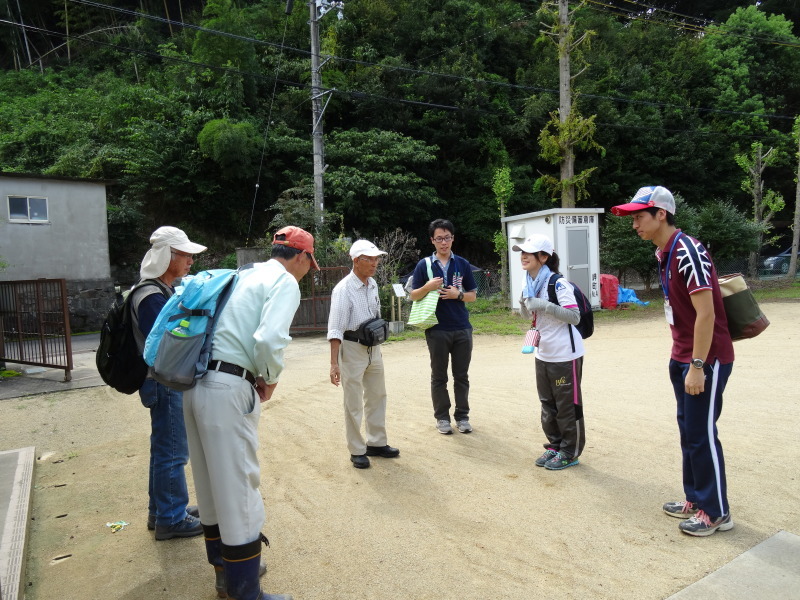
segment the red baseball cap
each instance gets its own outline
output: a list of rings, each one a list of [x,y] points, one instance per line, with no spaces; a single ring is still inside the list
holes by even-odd
[[[314,239],[313,235],[299,227],[293,226],[286,226],[275,233],[273,239],[272,243],[284,245],[306,252],[311,256],[312,266],[315,270],[321,270],[314,256]],[[281,235],[284,239],[276,239]]]
[[[676,210],[675,201],[671,192],[663,186],[647,186],[639,189],[629,203],[611,207],[611,212],[617,216],[626,216],[650,207],[661,208],[674,215]]]

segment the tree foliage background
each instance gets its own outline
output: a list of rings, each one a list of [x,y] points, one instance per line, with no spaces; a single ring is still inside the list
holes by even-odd
[[[109,212],[113,261],[138,260],[151,230],[166,223],[185,228],[192,237],[222,252],[264,236],[271,224],[312,205],[312,185],[309,34],[307,5],[297,2],[287,17],[283,0],[0,0],[0,171],[110,179]],[[380,236],[401,227],[427,252],[427,223],[438,216],[453,219],[458,230],[457,252],[486,267],[497,262],[492,241],[499,222],[492,187],[495,169],[508,166],[513,193],[507,200],[506,215],[555,207],[550,193],[535,182],[558,171],[542,157],[537,138],[558,105],[557,51],[541,39],[536,0],[346,0],[343,21],[331,12],[320,21],[325,96],[326,206],[340,235]],[[663,184],[695,207],[715,203],[705,228],[735,212],[752,215],[752,200],[741,188],[741,172],[734,158],[758,141],[792,156],[791,125],[800,105],[800,9],[795,2],[636,2],[589,2],[578,14],[577,26],[597,33],[583,55],[587,70],[576,80],[575,101],[581,114],[594,119],[595,140],[606,152],[577,151],[577,169],[593,169],[580,205],[606,208],[626,200],[642,185]],[[786,198],[794,198],[794,165],[787,163],[765,172],[765,185]],[[790,220],[791,204],[776,216],[777,222]]]

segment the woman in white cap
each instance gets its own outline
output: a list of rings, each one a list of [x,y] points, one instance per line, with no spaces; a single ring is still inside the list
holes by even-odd
[[[558,470],[577,465],[585,443],[581,382],[584,349],[582,337],[575,327],[580,321],[580,313],[572,287],[558,272],[559,259],[553,248],[552,242],[546,235],[534,234],[520,244],[513,246],[513,251],[521,251],[521,264],[526,273],[526,281],[520,301],[521,315],[532,320],[532,345],[535,349],[535,367],[537,388],[541,405],[541,424],[547,441],[544,445],[545,451],[534,463],[538,466],[542,466],[550,470]]]
[[[148,529],[155,530],[155,540],[197,536],[203,532],[196,506],[188,506],[188,492],[184,469],[189,457],[182,405],[182,393],[166,387],[148,377],[138,391],[142,404],[150,409],[151,425],[149,479],[149,502]],[[144,257],[140,269],[141,280],[151,282],[134,290],[131,304],[134,334],[141,354],[146,339],[160,311],[174,292],[173,283],[188,274],[193,262],[194,255],[206,250],[205,246],[191,242],[185,232],[177,228],[166,226],[157,229],[150,237],[151,247]]]

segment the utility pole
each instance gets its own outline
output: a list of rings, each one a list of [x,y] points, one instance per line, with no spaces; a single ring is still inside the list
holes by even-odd
[[[344,2],[332,0],[310,0],[308,4],[310,9],[311,55],[311,71],[312,131],[314,182],[314,204],[317,228],[321,227],[323,221],[324,201],[323,175],[326,167],[324,163],[324,146],[322,116],[325,108],[322,104],[322,98],[327,92],[321,92],[321,68],[323,64],[320,60],[319,21],[323,15],[332,9],[336,9],[340,21],[343,17]]]
[[[588,195],[585,191],[586,182],[594,167],[575,174],[575,146],[582,150],[594,149],[604,152],[603,148],[594,141],[594,117],[583,118],[573,104],[572,83],[587,67],[586,63],[578,73],[572,73],[571,53],[581,44],[590,38],[596,32],[587,30],[576,39],[575,25],[572,18],[575,12],[585,5],[586,0],[582,0],[574,10],[569,10],[569,0],[551,0],[542,4],[541,12],[555,23],[551,25],[542,24],[547,28],[541,32],[550,38],[558,49],[559,65],[559,100],[558,121],[554,121],[556,113],[551,113],[551,120],[540,135],[541,156],[553,164],[560,163],[560,179],[556,180],[548,175],[544,178],[548,185],[561,192],[561,204],[563,208],[575,208],[577,197]]]
[[[562,126],[566,124],[569,119],[572,106],[572,97],[571,84],[572,76],[570,68],[570,54],[572,47],[572,36],[568,0],[558,0],[558,36],[559,58],[559,116]],[[575,159],[574,150],[571,144],[565,144],[560,168],[561,174],[561,181],[572,181],[575,174],[574,169]],[[562,189],[562,207],[572,208],[576,206],[574,185],[570,185]]]

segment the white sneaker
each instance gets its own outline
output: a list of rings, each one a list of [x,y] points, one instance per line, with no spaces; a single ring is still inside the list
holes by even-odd
[[[456,422],[457,428],[459,432],[464,433],[469,433],[473,431],[472,427],[467,419],[463,419]]]
[[[447,435],[454,433],[449,420],[439,419],[436,426],[439,433]]]

